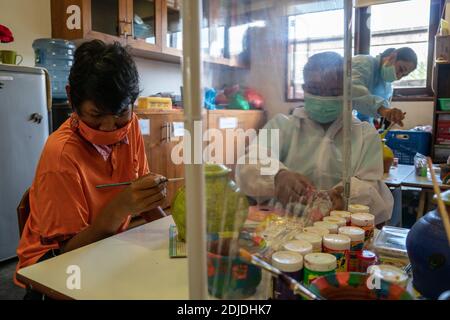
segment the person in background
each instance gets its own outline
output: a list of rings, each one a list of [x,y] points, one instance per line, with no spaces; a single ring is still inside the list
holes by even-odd
[[[325,52],[311,56],[304,69],[305,106],[295,109],[292,115],[278,114],[265,125],[269,136],[278,132],[279,141],[261,138],[253,140],[244,158],[239,159],[236,171],[236,181],[241,190],[248,196],[262,203],[274,198],[284,206],[301,201],[313,190],[327,191],[333,204],[333,209],[343,209],[342,189],[343,151],[343,122],[342,118],[343,100],[343,57],[333,52]],[[378,133],[370,124],[352,117],[351,146],[351,189],[350,202],[368,205],[376,218],[375,223],[379,224],[390,219],[393,207],[393,198],[391,192],[383,182],[383,171],[382,150]],[[263,172],[269,162],[271,168],[277,167],[272,164],[277,162],[279,170],[268,174]],[[261,158],[267,153],[268,159]]]
[[[352,63],[352,78],[353,86],[352,90],[353,100],[353,107],[358,113],[358,118],[363,121],[367,121],[372,123],[372,118],[384,117],[387,121],[396,123],[402,126],[405,116],[402,110],[395,108],[390,108],[390,104],[393,94],[393,89],[392,82],[399,80],[407,76],[417,68],[417,54],[410,48],[404,47],[399,49],[389,48],[376,58],[369,55],[358,55],[353,58]]]
[[[55,256],[84,246],[110,236],[127,229],[131,215],[150,212],[162,204],[166,195],[166,178],[149,172],[144,145],[137,118],[133,111],[133,105],[139,94],[139,78],[135,63],[125,49],[117,43],[107,45],[97,39],[83,44],[76,51],[73,65],[70,72],[69,83],[66,89],[70,103],[74,112],[68,120],[49,137],[43,150],[29,194],[30,206],[30,214],[23,231],[17,250],[19,259],[17,270]],[[119,188],[97,189],[96,185],[132,181],[131,185]],[[24,299],[42,299],[43,295],[28,289]],[[21,283],[15,279],[16,284],[23,287]]]

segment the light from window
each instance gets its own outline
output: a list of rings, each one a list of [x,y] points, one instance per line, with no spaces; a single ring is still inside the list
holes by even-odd
[[[426,87],[428,55],[428,33],[430,13],[430,0],[411,0],[394,3],[384,4],[371,6],[371,40],[370,55],[375,56],[389,48],[410,47],[415,51],[418,57],[418,65],[416,70],[406,77],[393,83],[395,88],[409,88]]]
[[[288,18],[288,65],[287,72],[288,90],[287,95],[288,99],[303,99],[303,91],[302,86],[303,82],[303,69],[309,58],[313,55],[320,52],[331,51],[344,55],[344,12],[342,8],[337,10],[324,11],[290,16]]]

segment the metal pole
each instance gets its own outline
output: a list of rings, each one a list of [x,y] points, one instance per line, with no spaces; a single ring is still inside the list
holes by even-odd
[[[343,151],[343,175],[344,197],[345,210],[348,209],[350,194],[351,170],[351,134],[352,112],[352,80],[351,76],[352,70],[352,24],[353,2],[352,0],[344,0],[344,63],[343,92]]]
[[[203,128],[202,109],[201,69],[202,63],[200,46],[202,6],[201,0],[183,1],[182,8],[183,30],[183,98],[185,122],[185,128],[190,134],[190,144],[185,143],[185,147],[189,146],[191,153],[190,164],[185,164],[186,208],[186,219],[189,289],[189,298],[193,300],[207,299],[206,229],[206,219],[203,164],[202,157],[202,131],[194,128]]]

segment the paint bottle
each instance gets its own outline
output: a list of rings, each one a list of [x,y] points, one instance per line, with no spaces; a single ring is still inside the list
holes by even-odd
[[[341,217],[331,216],[327,216],[323,218],[323,221],[335,224],[339,225],[337,226],[339,227],[343,227],[347,225],[346,219]]]
[[[337,234],[338,230],[338,225],[336,224],[324,221],[319,221],[312,224],[316,227],[320,227],[324,228],[328,230],[330,234]]]
[[[367,213],[356,213],[351,215],[351,225],[354,226],[364,229],[365,233],[365,241],[369,240],[373,237],[375,216],[371,214]]]
[[[313,249],[312,244],[304,240],[293,240],[286,242],[283,246],[283,250],[294,252],[301,254],[303,256],[312,252]]]
[[[302,255],[291,251],[277,251],[272,256],[272,265],[296,280],[301,281],[303,277],[303,259]],[[273,278],[273,298],[279,300],[295,300],[300,299],[293,292],[286,283],[282,282],[279,278]]]
[[[318,234],[307,232],[301,232],[303,233],[296,234],[294,238],[297,240],[301,240],[309,242],[312,246],[312,252],[322,252],[322,238],[323,237]]]
[[[333,254],[336,258],[337,262],[337,266],[336,271],[339,272],[344,272],[348,271],[348,265],[349,253],[351,242],[350,237],[340,234],[330,234],[323,237],[323,252]]]
[[[308,233],[314,233],[320,235],[322,238],[325,235],[330,233],[328,229],[322,227],[318,227],[310,226],[311,227],[307,227],[303,228],[303,232]]]
[[[335,273],[337,265],[336,257],[334,255],[326,253],[313,253],[307,254],[304,258],[304,284],[308,286],[313,280],[319,277]]]
[[[348,264],[348,271],[355,271],[355,272],[359,270],[359,265],[358,254],[362,251],[364,243],[365,237],[365,232],[362,228],[349,226],[339,228],[338,233],[350,237],[351,241]]]
[[[359,213],[370,213],[370,208],[367,206],[359,204],[350,204],[348,207],[348,211],[352,213],[350,214]]]
[[[333,217],[335,216],[340,217],[346,219],[346,225],[349,226],[351,225],[351,213],[348,211],[341,211],[335,210],[330,212],[330,216]]]
[[[369,250],[363,250],[357,253],[357,255],[358,262],[357,263],[357,269],[356,271],[364,273],[366,273],[369,267],[373,265],[376,265],[378,261],[377,257],[375,253]]]

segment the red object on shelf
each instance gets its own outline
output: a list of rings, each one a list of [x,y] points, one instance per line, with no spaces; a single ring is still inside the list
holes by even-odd
[[[3,43],[9,43],[14,41],[14,38],[12,33],[10,29],[5,26],[0,24],[0,42]]]
[[[436,141],[437,143],[442,144],[450,144],[450,120],[438,120],[437,124]]]

